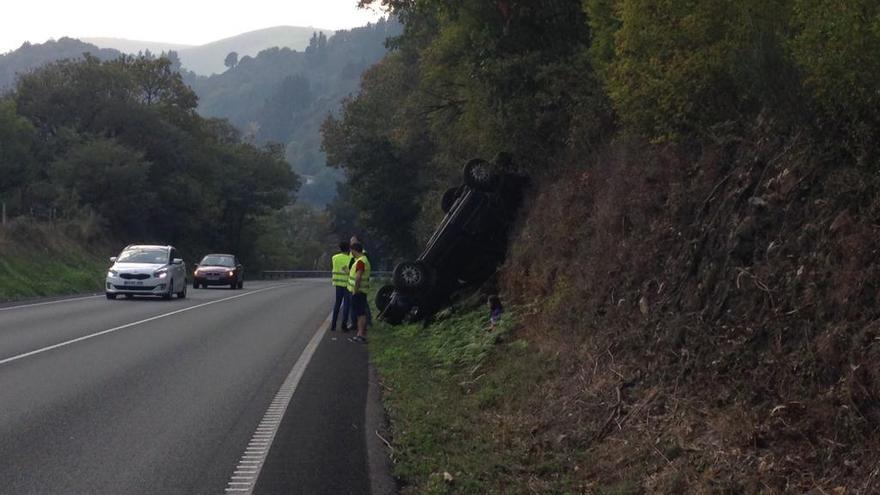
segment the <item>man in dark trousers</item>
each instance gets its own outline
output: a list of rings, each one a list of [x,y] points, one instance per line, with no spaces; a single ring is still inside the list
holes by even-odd
[[[358,242],[351,244],[351,252],[354,259],[349,275],[348,287],[351,294],[351,299],[352,313],[357,323],[357,335],[349,339],[355,342],[366,342],[367,319],[368,303],[365,290],[369,289],[371,270],[371,266],[368,258],[364,255],[363,246]]]
[[[333,306],[330,330],[335,332],[340,308],[342,308],[341,330],[346,331],[349,329],[348,323],[351,304],[350,295],[348,288],[348,281],[350,270],[350,263],[351,257],[349,253],[350,247],[348,242],[343,241],[338,244],[340,252],[334,255],[331,260],[332,266],[332,284],[335,289],[335,301]]]

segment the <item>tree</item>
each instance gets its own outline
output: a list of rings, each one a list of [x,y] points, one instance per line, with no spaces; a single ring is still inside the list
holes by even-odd
[[[63,156],[54,162],[50,170],[50,177],[55,184],[73,193],[78,199],[80,205],[91,207],[109,221],[115,232],[122,234],[143,234],[145,225],[145,218],[141,211],[143,205],[152,204],[155,194],[151,187],[145,187],[150,183],[147,179],[151,164],[145,160],[143,154],[118,143],[114,139],[95,138],[76,145]]]
[[[791,44],[798,64],[805,73],[805,86],[815,100],[822,115],[822,129],[862,160],[870,156],[870,149],[880,147],[877,130],[880,126],[878,80],[880,72],[880,4],[870,0],[856,0],[848,2],[835,2],[827,0],[796,0],[795,5],[796,34]]]
[[[229,69],[233,68],[238,64],[239,58],[238,53],[234,51],[229,53],[226,57],[224,61],[224,65]]]
[[[31,181],[36,173],[36,162],[34,152],[36,134],[29,121],[17,115],[15,101],[7,99],[0,100],[0,200],[8,200],[13,193],[19,191]]]
[[[784,105],[797,95],[797,76],[784,47],[790,17],[789,0],[744,0],[736,3],[723,0],[663,0],[648,4],[635,0],[617,0],[615,14],[609,14],[607,4],[591,0],[587,9],[594,14],[594,29],[600,36],[594,39],[593,52],[603,67],[608,66],[606,78],[608,92],[621,119],[629,126],[655,139],[673,139],[693,133],[704,134],[714,125],[722,122],[739,121],[764,109]],[[614,32],[614,59],[609,63],[609,32]]]

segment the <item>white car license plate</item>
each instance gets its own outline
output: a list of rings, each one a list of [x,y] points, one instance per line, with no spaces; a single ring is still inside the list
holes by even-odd
[[[220,276],[215,274],[208,275],[208,280],[219,280]]]
[[[132,286],[140,286],[144,285],[144,282],[140,280],[129,280],[127,283],[127,285]]]

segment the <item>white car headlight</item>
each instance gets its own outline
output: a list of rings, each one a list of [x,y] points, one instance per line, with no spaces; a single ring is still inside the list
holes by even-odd
[[[107,276],[110,277],[116,277],[118,276],[118,272],[115,270],[111,270],[113,269],[109,270]]]
[[[167,270],[165,269],[160,269],[153,273],[153,276],[156,278],[163,279],[167,277]]]

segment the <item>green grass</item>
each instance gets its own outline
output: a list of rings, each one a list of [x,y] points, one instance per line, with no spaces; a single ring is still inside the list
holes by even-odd
[[[380,323],[371,331],[370,346],[371,356],[383,382],[383,398],[391,425],[395,474],[407,484],[404,493],[457,494],[530,493],[526,481],[535,475],[544,478],[539,486],[553,493],[576,493],[569,479],[557,475],[566,470],[558,454],[530,442],[530,422],[523,419],[533,407],[542,380],[558,371],[553,356],[546,356],[515,337],[516,316],[508,311],[499,328],[492,332],[487,331],[488,310],[481,307],[455,312],[447,310],[428,329],[416,324],[395,327]],[[452,475],[452,483],[444,479],[444,472]]]
[[[89,253],[83,248],[72,248],[63,252],[38,252],[34,250],[8,247],[0,250],[0,301],[42,296],[49,296],[101,290],[107,266],[105,261]]]

